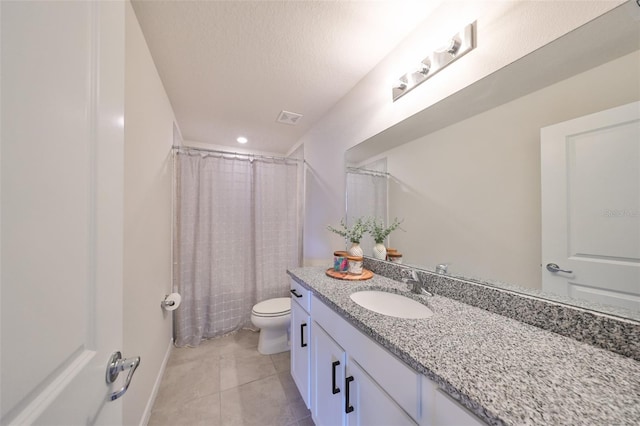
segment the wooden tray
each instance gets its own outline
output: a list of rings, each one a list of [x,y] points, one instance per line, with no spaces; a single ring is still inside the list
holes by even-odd
[[[369,270],[363,268],[363,273],[360,275],[352,275],[345,272],[341,272],[335,271],[332,267],[326,270],[326,275],[330,276],[330,277],[343,280],[354,281],[368,280],[374,276],[373,272]]]

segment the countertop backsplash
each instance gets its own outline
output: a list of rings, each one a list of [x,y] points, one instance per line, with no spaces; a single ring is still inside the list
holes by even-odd
[[[640,361],[640,322],[561,303],[488,285],[426,271],[405,265],[382,261],[365,256],[364,267],[382,276],[398,281],[409,276],[408,270],[415,269],[429,292],[446,297],[544,329],[578,341],[611,351]]]

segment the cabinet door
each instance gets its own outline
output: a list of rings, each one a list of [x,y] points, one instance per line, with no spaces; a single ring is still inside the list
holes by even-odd
[[[317,426],[336,426],[344,424],[344,388],[345,352],[315,321],[313,325],[312,350],[312,392],[313,420]]]
[[[306,311],[294,301],[291,305],[291,374],[307,407],[310,408],[310,325],[310,318]]]
[[[345,384],[345,411],[350,411],[346,416],[348,426],[389,426],[414,425],[416,424],[391,398],[366,372],[356,361],[349,357],[347,361]]]
[[[434,394],[433,426],[482,426],[486,424],[463,407],[453,400],[441,390],[438,389]]]
[[[312,315],[314,324],[320,325],[334,341],[340,345],[352,358],[357,360],[361,368],[365,370],[376,383],[408,414],[416,421],[420,418],[420,375],[352,325],[316,297],[312,296]]]

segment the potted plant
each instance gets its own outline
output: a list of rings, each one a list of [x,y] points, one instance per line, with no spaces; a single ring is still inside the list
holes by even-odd
[[[356,219],[352,226],[348,228],[343,219],[340,222],[341,228],[339,229],[335,228],[330,225],[326,226],[328,230],[337,234],[349,240],[352,244],[352,245],[347,251],[350,256],[355,257],[363,257],[363,251],[360,245],[360,241],[363,235],[368,229],[368,222],[361,217],[361,218]]]
[[[387,255],[385,246],[384,245],[384,240],[389,236],[391,232],[398,228],[402,222],[395,218],[391,226],[385,227],[384,222],[378,220],[372,217],[367,224],[367,229],[374,239],[376,244],[373,249],[373,257],[377,259],[385,260]]]

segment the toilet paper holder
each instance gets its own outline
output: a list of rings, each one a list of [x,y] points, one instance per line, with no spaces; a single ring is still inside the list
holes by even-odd
[[[165,295],[165,297],[161,302],[161,308],[167,311],[172,311],[176,309],[180,306],[181,302],[181,297],[179,293],[173,293]]]

